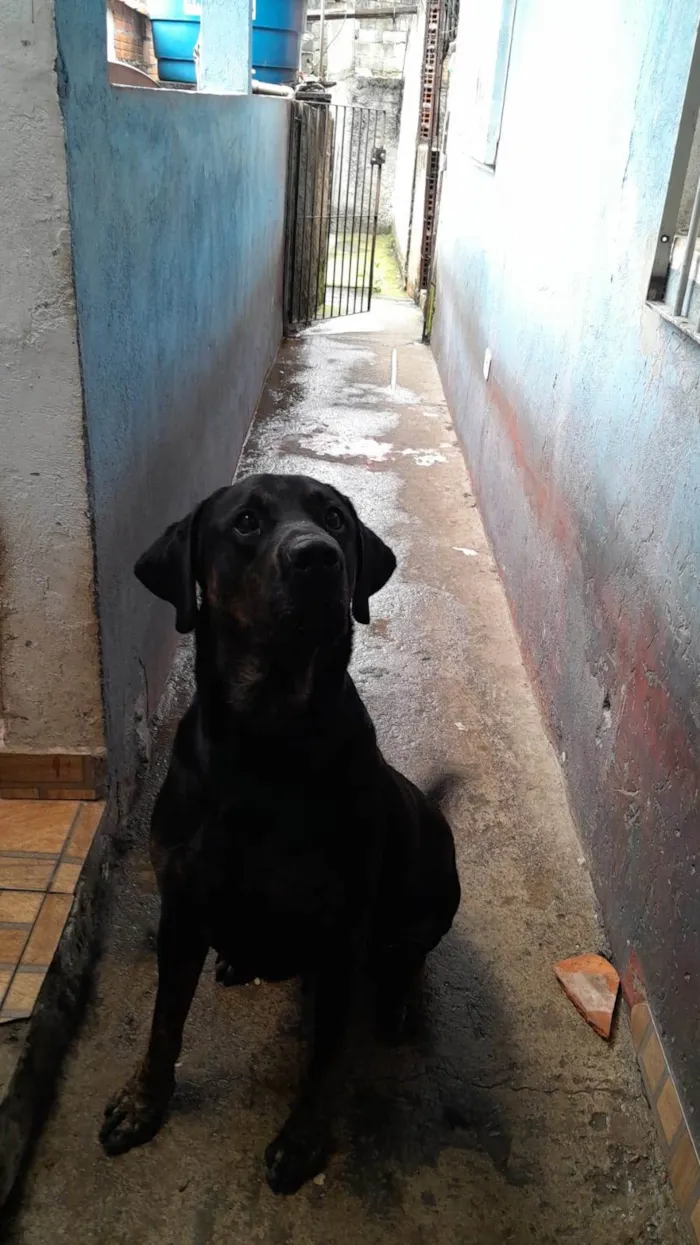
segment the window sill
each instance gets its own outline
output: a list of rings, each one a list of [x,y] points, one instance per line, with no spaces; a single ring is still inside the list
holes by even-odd
[[[676,316],[669,310],[665,304],[661,302],[646,300],[646,306],[656,313],[665,321],[685,336],[689,338],[700,346],[700,333],[697,328],[687,319],[681,316]]]

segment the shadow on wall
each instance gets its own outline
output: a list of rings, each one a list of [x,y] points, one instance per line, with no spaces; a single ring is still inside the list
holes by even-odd
[[[75,273],[94,524],[108,742],[113,777],[124,795],[132,785],[140,747],[136,711],[152,716],[160,698],[175,643],[171,610],[147,595],[131,574],[134,561],[153,538],[205,494],[230,480],[266,374],[281,336],[282,261],[289,110],[285,100],[113,87],[107,82],[104,0],[56,0],[59,87],[66,126]]]

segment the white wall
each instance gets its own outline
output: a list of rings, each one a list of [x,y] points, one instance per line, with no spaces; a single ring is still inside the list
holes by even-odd
[[[518,0],[498,152],[494,172],[474,163],[470,114],[477,93],[467,67],[484,0],[465,0],[461,6],[438,241],[437,286],[432,341],[453,418],[466,450],[474,487],[511,604],[523,651],[564,770],[603,911],[617,968],[644,986],[696,1133],[700,1130],[700,992],[691,988],[700,962],[697,873],[700,784],[700,347],[646,304],[700,17],[700,0]]]
[[[419,12],[410,29],[406,53],[405,74],[394,185],[394,198],[393,205],[395,241],[401,262],[405,264],[411,208],[411,202],[420,102],[420,95],[423,49],[425,34],[425,0],[419,4]]]
[[[103,744],[97,629],[93,597],[93,572],[83,440],[82,403],[72,279],[64,142],[55,75],[56,46],[52,3],[48,0],[2,0],[0,7],[0,179],[4,225],[0,234],[0,615],[0,746],[13,749],[94,748]]]

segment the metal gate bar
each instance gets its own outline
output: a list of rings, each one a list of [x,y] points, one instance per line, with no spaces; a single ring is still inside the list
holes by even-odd
[[[385,113],[362,105],[297,105],[290,145],[285,292],[285,311],[288,326],[367,311],[371,307],[382,168],[384,156]]]

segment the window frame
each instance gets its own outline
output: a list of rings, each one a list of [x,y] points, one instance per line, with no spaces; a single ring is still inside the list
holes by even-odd
[[[671,305],[667,298],[673,249],[676,239],[684,235],[677,233],[683,195],[697,129],[700,122],[700,31],[699,27],[691,61],[685,95],[679,123],[666,196],[651,269],[646,304],[664,319],[700,343],[700,322],[696,326],[683,314],[696,244],[686,248],[677,290]],[[692,227],[696,221],[700,228],[700,182],[699,178],[693,215],[688,228],[688,239],[695,231]]]
[[[500,13],[495,42],[477,52],[474,62],[470,66],[474,71],[471,79],[475,97],[471,100],[472,112],[468,133],[468,148],[471,159],[478,165],[491,171],[495,170],[501,134],[517,7],[517,0],[500,0]],[[487,82],[482,103],[478,98],[479,83],[483,76]],[[469,39],[469,22],[467,17],[463,37],[466,43]],[[477,0],[477,5],[481,5],[482,14],[487,11],[484,0]]]

